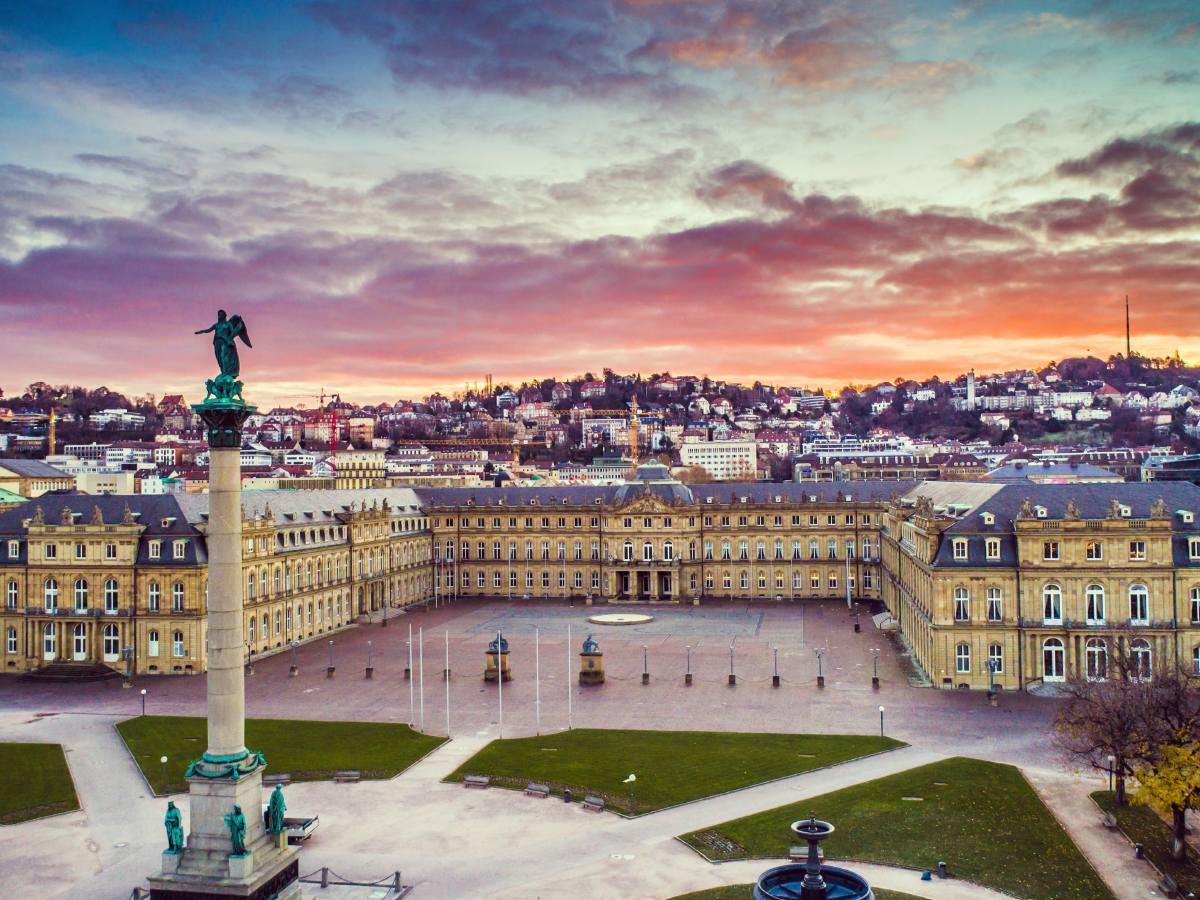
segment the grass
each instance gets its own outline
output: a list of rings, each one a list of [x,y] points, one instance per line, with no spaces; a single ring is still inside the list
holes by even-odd
[[[0,743],[0,769],[5,775],[0,781],[0,824],[9,825],[77,809],[79,804],[63,749],[60,744],[22,743]]]
[[[607,806],[630,812],[628,774],[636,774],[633,813],[643,813],[904,746],[901,741],[871,736],[760,734],[705,732],[631,731],[579,729],[547,736],[492,741],[445,780],[460,781],[468,774],[490,776],[497,785],[523,789],[529,781],[545,784],[558,796],[568,787],[576,798],[588,793],[604,797]]]
[[[788,825],[812,813],[833,823],[838,831],[822,845],[831,859],[854,859],[933,870],[944,859],[952,875],[1031,900],[1111,900],[1112,894],[1018,770],[1013,766],[956,757],[705,829],[682,838],[710,859],[783,858],[796,840]]]
[[[752,885],[746,884],[720,887],[679,895],[671,900],[752,900]],[[911,894],[897,892],[879,888],[872,888],[876,900],[919,900],[921,899]]]
[[[1167,823],[1150,807],[1130,804],[1120,807],[1116,806],[1114,794],[1108,791],[1099,791],[1090,794],[1101,809],[1114,815],[1122,832],[1132,841],[1142,843],[1147,857],[1157,868],[1175,880],[1180,889],[1180,895],[1186,897],[1193,893],[1200,893],[1200,862],[1195,851],[1188,847],[1186,861],[1171,860],[1171,831]]]
[[[445,738],[417,733],[406,724],[359,722],[249,719],[245,720],[246,746],[266,757],[266,774],[289,773],[294,781],[331,779],[337,770],[359,770],[363,779],[391,778],[444,742]],[[167,755],[167,792],[187,791],[184,775],[189,764],[200,757],[207,747],[207,721],[204,717],[144,716],[121,721],[116,727],[155,793],[160,792],[164,780],[160,756]]]

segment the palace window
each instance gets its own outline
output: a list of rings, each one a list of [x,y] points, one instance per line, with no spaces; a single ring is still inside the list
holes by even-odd
[[[742,539],[739,543],[739,560],[748,560],[748,542]]]
[[[709,591],[713,590],[714,585],[714,581],[712,573],[708,572],[705,576],[705,589]]]
[[[7,597],[6,601],[9,609],[17,608],[19,596],[19,590],[18,583],[13,580],[9,580],[7,588]],[[1193,595],[1197,594],[1194,588]]]
[[[819,590],[820,586],[820,578],[818,570],[812,570],[810,574],[810,590]]]
[[[774,547],[774,559],[780,560],[784,558],[783,553],[783,540],[776,540]]]
[[[541,576],[542,588],[547,590],[550,586],[550,577],[549,572],[542,572]]]
[[[622,560],[628,562],[633,560],[633,542],[626,540],[623,545],[623,553]]]
[[[173,542],[173,559],[184,559],[186,555],[187,540],[178,540]]]
[[[985,540],[986,556],[987,560],[998,560],[1000,557],[1000,540],[996,538],[989,538]]]
[[[486,589],[486,572],[480,570],[477,574],[477,587],[481,589]]]
[[[827,555],[828,559],[837,559],[837,541],[830,539],[827,544]]]
[[[731,578],[730,573],[726,571],[723,575],[723,588],[727,590],[731,590]]]
[[[1149,641],[1140,638],[1132,641],[1130,645],[1131,680],[1147,681],[1151,679],[1152,673],[1151,647]]]
[[[1136,584],[1129,588],[1129,617],[1131,625],[1149,625],[1148,606],[1148,590],[1144,585]]]
[[[161,549],[162,541],[149,541],[149,558],[153,559],[157,559],[161,557]]]
[[[1092,561],[1098,561],[1103,559],[1103,544],[1098,541],[1089,541],[1086,545],[1086,559]]]
[[[865,591],[873,588],[873,576],[871,568],[866,568],[863,574],[863,582]]]
[[[838,585],[838,575],[836,570],[831,570],[828,575],[828,588],[832,591],[837,589]]]
[[[159,657],[159,632],[156,630],[150,630],[148,633],[148,655],[152,657]]]
[[[1056,584],[1048,584],[1043,589],[1043,614],[1044,624],[1062,624],[1062,595],[1061,588]]]
[[[744,570],[740,575],[740,588],[744,590],[748,589],[749,586],[748,575]]]
[[[557,547],[557,559],[560,561],[564,561],[566,558],[566,545],[564,541],[559,541]]]
[[[1200,623],[1200,587],[1193,587],[1190,591],[1190,601],[1189,605],[1190,611],[1190,620],[1193,624]],[[10,598],[13,598],[15,593],[13,590],[15,583],[10,584]],[[10,606],[16,605],[14,602],[10,602]]]
[[[993,643],[989,647],[988,656],[989,660],[992,664],[992,669],[995,674],[1003,674],[1003,649],[1002,645]]]
[[[1189,558],[1194,559],[1200,559],[1200,538],[1189,538],[1188,544],[1189,548]]]
[[[47,610],[56,609],[58,604],[58,586],[57,581],[53,578],[49,578],[45,581],[44,590],[44,605]]]
[[[654,559],[653,546],[652,542],[646,541],[643,545],[643,561],[651,561]]]
[[[574,560],[583,560],[583,544],[579,541],[574,542]]]
[[[1090,638],[1086,640],[1085,651],[1085,668],[1087,680],[1104,681],[1107,677],[1107,654],[1106,643],[1103,639],[1095,638]]]
[[[1129,544],[1129,559],[1132,561],[1144,561],[1146,558],[1146,546],[1144,541],[1131,541]]]
[[[968,644],[962,643],[956,646],[955,658],[956,660],[956,673],[961,674],[969,674],[971,670],[970,665],[970,648]]]
[[[149,611],[154,612],[159,611],[160,603],[160,586],[156,583],[151,583],[148,588],[148,599]]]
[[[74,586],[74,601],[76,610],[88,610],[88,584],[86,579],[76,579]]]
[[[956,560],[966,560],[968,557],[968,552],[967,541],[964,539],[955,539],[952,544],[953,548],[953,558]]]
[[[46,559],[53,559],[57,558],[57,550],[56,545],[52,543],[45,544],[44,555]]]
[[[1049,638],[1043,642],[1043,680],[1049,682],[1060,682],[1065,680],[1065,659],[1064,646],[1062,640],[1058,638]]]
[[[955,621],[964,622],[970,620],[969,607],[969,594],[966,588],[961,587],[955,589],[954,598],[954,617]]]
[[[18,647],[17,630],[10,626],[7,630],[7,652],[11,654],[16,654]]]
[[[761,561],[766,559],[766,554],[765,543],[759,540],[756,544],[756,559]]]
[[[1105,620],[1105,590],[1100,584],[1089,584],[1085,590],[1086,612],[1086,623],[1090,625],[1103,625]]]
[[[663,559],[666,561],[672,561],[674,558],[673,544],[670,540],[663,544]]]
[[[1059,542],[1055,541],[1046,541],[1043,545],[1043,559],[1050,561],[1059,560]]]
[[[104,596],[105,610],[108,612],[115,612],[118,608],[118,586],[116,581],[112,579],[107,579],[104,584]]]
[[[175,657],[184,657],[183,637],[183,633],[180,631],[175,631],[173,635],[173,653]]]
[[[87,559],[87,548],[85,543],[75,543],[75,559]]]

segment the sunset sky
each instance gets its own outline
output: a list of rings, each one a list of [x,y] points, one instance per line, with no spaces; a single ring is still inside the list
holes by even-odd
[[[266,406],[323,388],[364,403],[452,390],[492,373],[498,382],[601,371],[671,372],[809,386],[1009,368],[1088,353],[1104,357],[1124,349],[1124,295],[1131,295],[1135,351],[1200,360],[1200,8],[1194,3],[841,2],[706,2],[702,0],[377,0],[355,3],[184,3],[27,0],[0,5],[0,382],[8,396],[39,380],[199,398],[215,370],[207,328],[219,306],[245,317],[254,348],[242,352],[248,399]]]

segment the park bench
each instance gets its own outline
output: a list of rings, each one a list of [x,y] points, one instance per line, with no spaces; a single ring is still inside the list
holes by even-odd
[[[1159,883],[1159,887],[1166,897],[1171,898],[1178,897],[1178,884],[1168,875],[1164,874]]]
[[[790,862],[803,862],[807,860],[808,852],[808,847],[804,845],[790,845],[788,857]],[[818,859],[824,861],[824,850],[818,846],[817,851]]]
[[[361,776],[360,772],[356,770],[344,770],[335,772],[334,781],[338,783],[355,783],[359,781]]]
[[[549,796],[549,790],[548,786],[531,782],[527,786],[524,792],[526,795],[544,799]]]
[[[467,775],[464,779],[464,786],[468,788],[476,788],[485,789],[488,787],[490,779],[488,776],[480,775]]]
[[[1105,814],[1102,820],[1102,825],[1107,829],[1112,830],[1116,830],[1118,826],[1117,820],[1113,814],[1110,812]]]
[[[582,805],[585,810],[599,812],[603,810],[605,802],[602,798],[594,796],[586,795]]]
[[[264,775],[262,780],[263,786],[268,786],[281,785],[286,786],[291,784],[290,772],[281,774]]]

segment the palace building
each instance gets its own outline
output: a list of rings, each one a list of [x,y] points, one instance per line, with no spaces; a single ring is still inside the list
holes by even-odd
[[[453,598],[705,603],[834,600],[887,610],[919,670],[937,687],[1022,689],[1080,674],[1104,678],[1109,651],[1120,648],[1146,663],[1179,657],[1200,664],[1200,489],[1190,483],[1021,485],[962,482],[812,483],[682,485],[660,466],[644,465],[623,485],[514,488],[424,488],[249,492],[243,494],[243,577],[248,659],[346,627],[372,611]],[[3,586],[4,672],[26,672],[58,662],[94,663],[142,674],[194,674],[205,670],[207,494],[102,496],[48,494],[0,513],[0,582]]]

